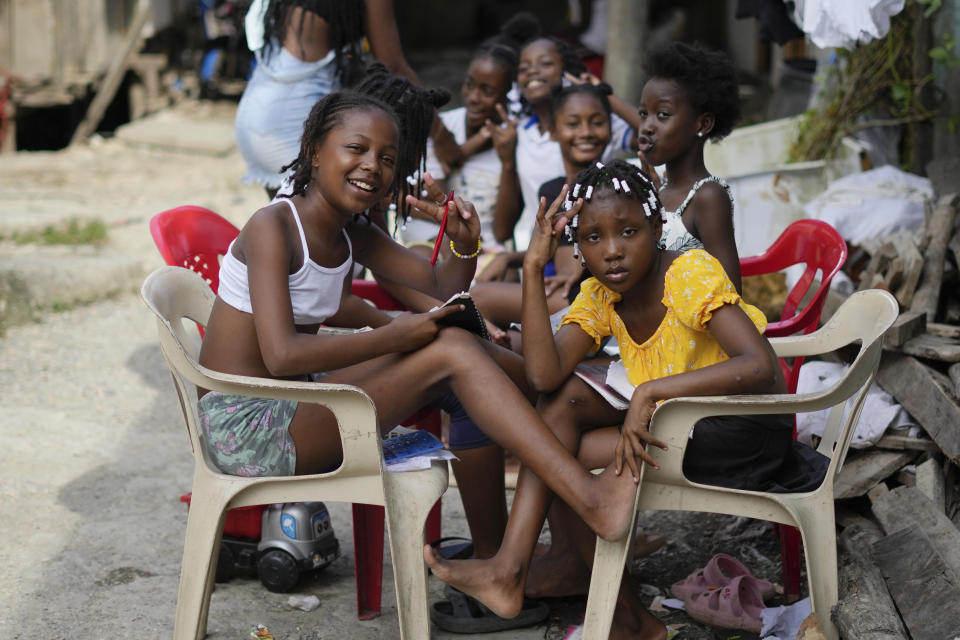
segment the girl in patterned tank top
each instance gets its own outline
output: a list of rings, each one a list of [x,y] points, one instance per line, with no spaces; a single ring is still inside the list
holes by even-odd
[[[663,243],[666,249],[683,252],[692,249],[704,249],[719,261],[737,290],[741,291],[739,260],[733,232],[733,203],[728,184],[708,172],[704,162],[704,146],[707,140],[717,141],[729,134],[740,117],[737,75],[732,61],[723,53],[709,51],[682,43],[674,42],[655,50],[649,55],[646,65],[647,81],[644,86],[639,106],[640,126],[638,133],[639,155],[644,170],[658,183],[653,166],[665,165],[666,179],[659,187],[659,196],[664,208]]]

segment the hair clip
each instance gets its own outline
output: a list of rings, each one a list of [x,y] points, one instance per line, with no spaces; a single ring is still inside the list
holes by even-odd
[[[621,181],[623,187],[624,193],[628,194],[631,193],[628,184],[626,180]]]
[[[576,183],[574,187],[572,195],[573,199],[577,198],[581,187],[581,183]]]
[[[593,185],[589,185],[591,186],[588,186],[585,194],[585,200],[589,201],[591,199],[593,191]]]
[[[598,161],[597,163],[596,161],[596,167],[601,170],[605,168],[605,166],[602,162]]]
[[[620,190],[620,184],[619,180],[615,177],[612,177],[611,180],[612,185],[615,191],[619,192]]]
[[[652,213],[650,208],[648,204],[643,202],[642,206],[645,212],[645,217],[649,218],[652,217]]]

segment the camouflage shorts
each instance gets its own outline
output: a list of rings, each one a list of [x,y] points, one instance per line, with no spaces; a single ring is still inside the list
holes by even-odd
[[[285,476],[294,474],[296,463],[296,448],[288,429],[298,405],[296,401],[266,399],[209,392],[198,401],[198,411],[206,449],[214,465],[225,473],[238,476]]]

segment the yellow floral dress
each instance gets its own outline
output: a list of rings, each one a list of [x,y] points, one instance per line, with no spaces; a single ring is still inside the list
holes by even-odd
[[[714,311],[725,304],[738,304],[762,334],[766,326],[766,318],[759,309],[743,301],[718,261],[706,251],[693,249],[676,258],[667,270],[662,301],[667,310],[659,327],[645,343],[639,345],[631,338],[624,323],[613,307],[622,297],[604,286],[595,278],[589,278],[582,283],[580,292],[560,325],[575,324],[594,339],[598,348],[602,338],[611,335],[618,341],[621,357],[630,383],[636,386],[650,380],[694,370],[724,361],[728,358],[707,327]]]

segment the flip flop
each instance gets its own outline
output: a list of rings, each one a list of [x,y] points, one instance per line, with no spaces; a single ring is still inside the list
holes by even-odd
[[[675,583],[671,587],[671,593],[677,598],[683,600],[711,588],[720,588],[728,584],[735,578],[741,576],[749,576],[754,579],[763,599],[767,599],[776,594],[776,586],[771,582],[753,577],[745,566],[737,559],[727,554],[720,553],[713,556],[706,566],[693,572],[685,579]]]
[[[533,600],[525,599],[520,613],[515,618],[503,618],[495,614],[479,601],[449,586],[444,591],[447,600],[439,601],[432,604],[430,610],[430,618],[439,629],[454,633],[487,633],[515,629],[535,625],[549,617],[549,607],[544,603]]]
[[[732,579],[729,584],[718,589],[708,589],[684,600],[686,613],[692,618],[700,622],[728,629],[740,629],[760,634],[762,627],[761,613],[764,606],[757,580],[749,575],[741,575]]]
[[[453,560],[468,559],[473,557],[474,550],[474,546],[471,539],[457,536],[448,536],[436,540],[430,543],[430,546],[436,550],[440,556],[447,560]]]

